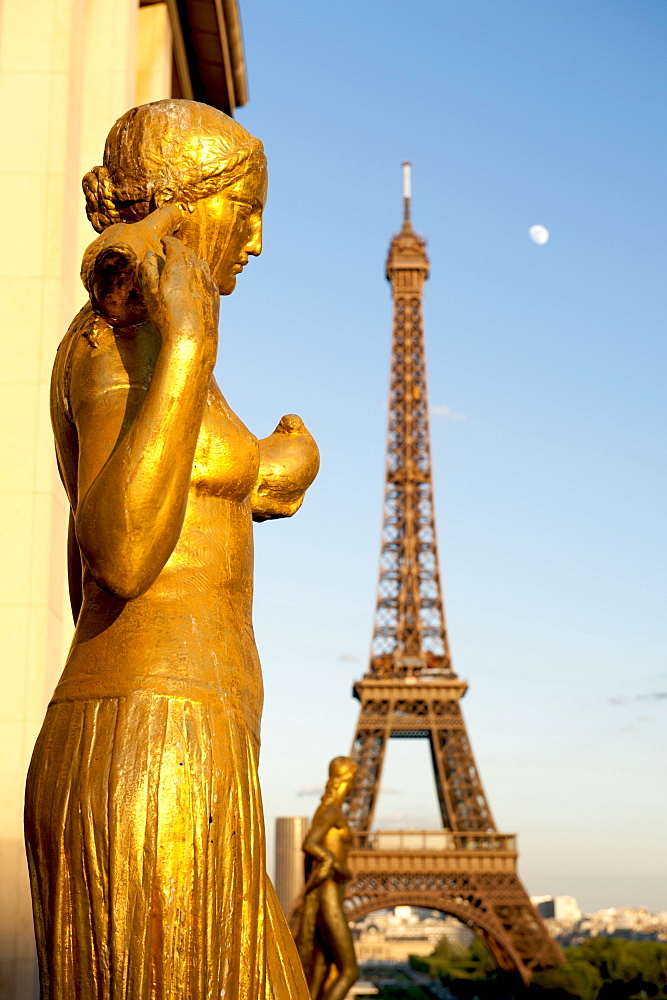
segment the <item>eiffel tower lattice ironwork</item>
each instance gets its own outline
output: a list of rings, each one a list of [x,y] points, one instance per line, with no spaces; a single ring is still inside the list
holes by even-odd
[[[438,565],[431,470],[429,417],[422,312],[422,289],[430,271],[424,240],[413,231],[410,218],[410,165],[404,165],[404,218],[402,230],[392,239],[385,272],[393,290],[393,323],[385,494],[378,594],[369,670],[353,689],[361,708],[351,753],[360,765],[356,788],[349,801],[348,817],[356,838],[349,859],[353,877],[346,891],[346,911],[353,920],[377,909],[402,904],[437,908],[462,920],[484,940],[500,969],[518,972],[526,983],[534,969],[557,965],[565,959],[533,907],[517,874],[515,836],[497,832],[472,753],[459,703],[468,686],[453,671],[448,643]],[[390,738],[428,738],[443,825],[438,831],[371,831],[386,746]]]

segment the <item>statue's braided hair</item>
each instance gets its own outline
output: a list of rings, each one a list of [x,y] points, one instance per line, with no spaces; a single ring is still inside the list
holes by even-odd
[[[115,123],[106,141],[103,166],[96,166],[84,176],[82,184],[86,199],[86,209],[89,220],[98,233],[113,223],[138,221],[165,201],[193,202],[217,193],[233,182],[251,158],[264,159],[262,144],[231,118],[217,110],[197,102],[169,99],[131,109]]]
[[[86,201],[86,210],[88,218],[95,230],[100,233],[108,226],[121,221],[121,217],[114,198],[114,191],[106,166],[96,166],[83,177],[82,185]]]

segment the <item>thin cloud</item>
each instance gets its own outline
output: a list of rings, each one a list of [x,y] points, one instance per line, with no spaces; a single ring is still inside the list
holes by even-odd
[[[405,830],[415,829],[419,830],[424,829],[438,829],[441,825],[441,821],[426,813],[410,813],[398,812],[380,815],[377,821],[384,829]]]
[[[650,715],[640,715],[632,720],[631,724],[620,729],[621,733],[636,733],[640,732],[641,728],[648,723],[654,721],[655,717]]]
[[[446,406],[438,404],[432,404],[430,407],[430,412],[432,417],[442,417],[448,422],[455,423],[465,421],[467,416],[463,413]]]
[[[632,698],[625,696],[612,696],[607,699],[608,703],[616,706],[625,705],[632,701],[658,701],[667,700],[667,691],[655,691],[637,695]]]
[[[323,787],[320,783],[319,785],[313,785],[303,786],[297,790],[297,796],[301,797],[320,796],[323,792]]]

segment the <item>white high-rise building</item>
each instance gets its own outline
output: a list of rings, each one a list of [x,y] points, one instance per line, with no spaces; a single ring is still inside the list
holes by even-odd
[[[554,919],[565,924],[576,924],[581,918],[582,912],[575,898],[570,896],[532,896],[531,901],[541,916],[545,919]]]
[[[303,842],[310,826],[310,819],[306,817],[290,816],[292,817],[277,817],[276,822],[275,859],[275,886],[277,895],[284,912],[288,916],[304,884],[304,857],[302,849]]]

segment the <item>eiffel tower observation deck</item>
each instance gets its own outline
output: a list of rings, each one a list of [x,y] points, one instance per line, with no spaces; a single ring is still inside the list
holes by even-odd
[[[356,787],[349,801],[348,818],[356,839],[349,859],[353,877],[346,891],[346,910],[351,920],[381,908],[405,904],[438,909],[463,921],[482,938],[500,969],[517,973],[527,983],[533,971],[565,961],[533,906],[516,872],[516,836],[498,832],[478,773],[460,704],[468,686],[454,672],[449,647],[441,588],[434,512],[422,296],[429,269],[425,240],[414,232],[411,220],[411,167],[404,163],[403,226],[391,241],[385,270],[394,294],[386,469],[379,581],[370,660],[365,676],[353,686],[361,707],[351,754],[360,765]],[[428,739],[443,825],[436,831],[371,831],[387,743],[390,738]]]

